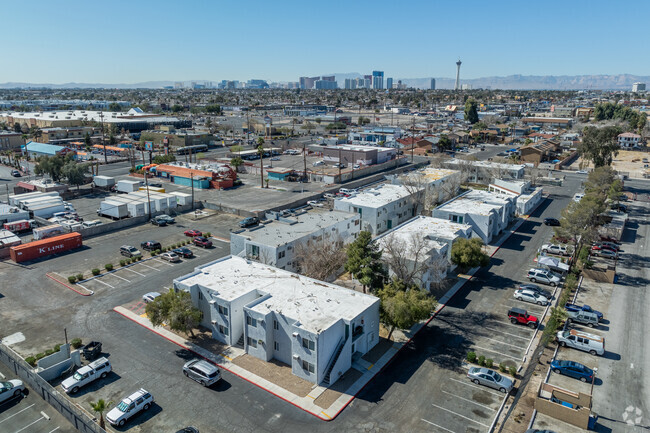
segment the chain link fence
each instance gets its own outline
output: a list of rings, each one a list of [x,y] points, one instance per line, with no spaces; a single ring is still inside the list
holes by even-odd
[[[6,365],[22,380],[43,398],[48,403],[61,414],[78,430],[83,433],[107,433],[93,419],[89,414],[71,402],[55,389],[46,381],[33,371],[30,365],[26,363],[23,359],[7,346],[0,344],[0,361]]]

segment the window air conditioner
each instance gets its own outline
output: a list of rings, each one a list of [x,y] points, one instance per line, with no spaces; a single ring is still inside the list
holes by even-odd
[[[212,320],[211,322],[214,326],[215,324],[216,326],[217,322],[216,320]]]
[[[293,354],[292,358],[295,360],[299,360],[300,358],[301,357],[297,354]]]
[[[295,332],[293,333],[292,334],[293,337],[298,337],[299,335],[299,333]]]

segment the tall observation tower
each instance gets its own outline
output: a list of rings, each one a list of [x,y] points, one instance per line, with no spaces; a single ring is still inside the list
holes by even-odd
[[[456,62],[457,67],[457,71],[455,85],[454,90],[459,90],[460,88],[460,79],[459,81],[460,75],[460,68],[462,63],[460,59]]]

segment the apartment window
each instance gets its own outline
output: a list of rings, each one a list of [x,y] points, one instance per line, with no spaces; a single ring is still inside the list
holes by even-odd
[[[249,325],[253,327],[257,327],[257,321],[256,319],[249,316],[247,316],[247,325]]]
[[[302,364],[302,368],[310,373],[314,373],[315,370],[314,365],[304,360],[303,360]]]
[[[218,305],[218,312],[223,315],[228,315],[228,307],[222,306],[223,305]]]
[[[282,251],[278,253],[278,259],[284,258],[286,254],[286,252],[284,251]]]
[[[279,324],[277,320],[274,320],[273,323],[273,329],[278,330],[279,330]]]
[[[254,348],[257,348],[257,340],[253,339],[255,338],[247,337],[247,345]]]
[[[280,349],[279,343],[278,342],[274,342],[274,349],[275,351],[279,351]]]
[[[222,325],[218,325],[218,331],[223,335],[227,336],[229,334],[228,329],[228,328]]]
[[[302,346],[307,349],[312,350],[316,349],[315,348],[315,343],[313,340],[305,339],[307,338],[302,338]]]
[[[203,299],[203,296],[201,291],[199,291],[198,294],[198,299],[201,300]]]
[[[356,226],[360,224],[360,220],[355,220],[355,226]]]

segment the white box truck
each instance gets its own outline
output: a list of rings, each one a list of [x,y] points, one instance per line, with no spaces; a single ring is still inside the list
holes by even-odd
[[[94,187],[105,188],[109,188],[113,186],[116,182],[114,177],[100,175],[96,175],[93,179]]]
[[[116,189],[118,193],[129,193],[133,192],[138,191],[141,185],[142,185],[142,181],[126,180],[118,180]]]
[[[114,219],[120,219],[128,217],[128,209],[126,204],[120,201],[105,200],[100,203],[100,207],[97,211],[97,216],[105,216]]]

